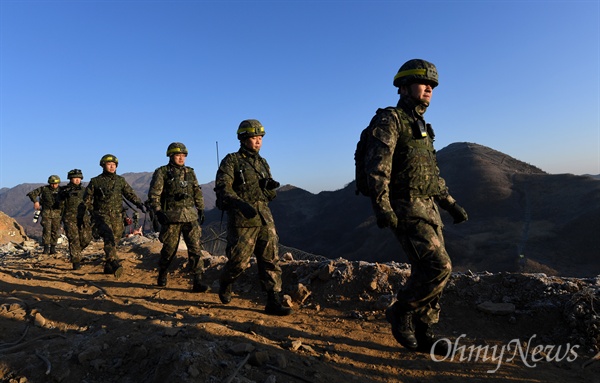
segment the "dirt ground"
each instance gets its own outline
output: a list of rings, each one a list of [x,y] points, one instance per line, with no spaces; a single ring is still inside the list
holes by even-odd
[[[156,266],[161,243],[155,240],[140,244],[124,244],[118,249],[126,270],[120,279],[102,273],[102,244],[96,241],[85,250],[86,261],[81,270],[72,271],[63,246],[57,256],[42,255],[37,251],[0,257],[0,382],[120,382],[256,382],[260,383],[307,382],[349,383],[356,382],[600,382],[600,362],[591,358],[596,354],[595,339],[585,339],[564,318],[563,309],[553,304],[560,294],[535,305],[519,300],[517,294],[528,289],[538,298],[544,293],[533,289],[535,280],[517,275],[453,277],[443,299],[443,311],[437,334],[463,346],[464,353],[433,359],[429,354],[410,352],[397,344],[383,315],[395,287],[405,279],[409,270],[402,264],[371,264],[338,260],[328,263],[296,260],[283,262],[285,293],[293,297],[294,315],[274,318],[263,313],[265,298],[259,287],[254,263],[236,283],[234,300],[228,305],[221,304],[217,294],[219,273],[225,257],[210,257],[205,260],[210,266],[204,277],[213,290],[207,293],[192,293],[190,277],[185,270],[185,252],[180,251],[165,288],[156,287]],[[500,294],[495,301],[512,301],[518,309],[508,314],[483,312],[476,304],[482,300],[480,294]],[[489,358],[469,356],[467,346],[487,346]],[[501,358],[491,358],[494,345],[497,357],[504,347],[519,342],[521,353],[505,352]],[[564,295],[565,281],[551,281],[541,287],[544,291],[558,283],[554,289]],[[574,293],[584,290],[584,282],[569,281]],[[531,350],[535,344],[549,346],[536,356]],[[298,283],[303,284],[310,294],[298,295]]]

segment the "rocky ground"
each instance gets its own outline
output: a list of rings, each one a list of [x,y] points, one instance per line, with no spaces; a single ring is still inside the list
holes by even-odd
[[[442,317],[437,334],[459,347],[446,357],[406,351],[395,342],[382,312],[391,301],[395,288],[405,281],[410,269],[403,263],[382,264],[336,260],[306,261],[283,255],[285,301],[296,310],[292,316],[274,317],[263,314],[265,299],[259,288],[255,263],[236,284],[234,300],[228,305],[221,304],[216,293],[218,276],[226,258],[206,254],[207,280],[214,292],[192,294],[190,279],[185,269],[185,250],[180,251],[166,288],[156,287],[156,263],[161,244],[153,238],[134,236],[124,240],[119,249],[126,271],[120,279],[102,273],[102,243],[95,242],[85,250],[86,260],[81,270],[71,271],[64,244],[59,245],[59,255],[43,255],[35,242],[8,242],[0,247],[0,382],[117,382],[122,383],[145,382],[254,382],[261,383],[292,382],[481,382],[600,382],[600,318],[600,277],[587,279],[557,278],[539,274],[454,273],[444,296]]]

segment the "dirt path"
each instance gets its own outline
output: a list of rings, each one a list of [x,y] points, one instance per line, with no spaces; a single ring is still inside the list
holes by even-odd
[[[465,347],[465,352],[434,361],[428,354],[407,352],[394,341],[381,309],[382,299],[390,296],[390,287],[407,272],[401,268],[390,273],[387,268],[366,278],[371,281],[386,275],[387,280],[376,282],[388,287],[364,288],[367,272],[336,270],[327,278],[305,278],[310,270],[318,270],[320,266],[313,262],[290,262],[283,264],[287,291],[300,280],[309,281],[310,296],[288,317],[274,317],[263,314],[264,298],[258,287],[255,265],[236,283],[234,301],[223,306],[214,292],[203,294],[192,293],[190,280],[181,267],[185,259],[182,253],[165,289],[155,287],[157,254],[161,244],[150,242],[139,246],[119,248],[127,273],[118,280],[101,273],[100,244],[96,243],[86,250],[88,260],[80,271],[72,271],[64,256],[50,257],[37,254],[23,257],[7,256],[0,258],[0,382],[162,382],[320,382],[335,383],[364,382],[600,382],[600,361],[581,367],[593,354],[593,350],[579,348],[566,355],[567,339],[558,339],[557,326],[562,326],[561,312],[550,308],[517,313],[511,317],[482,313],[468,297],[477,293],[479,286],[469,291],[450,287],[444,299],[443,320],[439,333]],[[518,355],[511,361],[506,351],[501,361],[469,358],[467,346],[487,346],[489,357],[496,345],[496,355],[514,339],[519,339],[523,350],[527,350],[525,343],[561,344],[561,362],[546,348],[546,359],[535,363],[528,353],[524,359]],[[223,258],[213,257],[206,278],[214,290]]]

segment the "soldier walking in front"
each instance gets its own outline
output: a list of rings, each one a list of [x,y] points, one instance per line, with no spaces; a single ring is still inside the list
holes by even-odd
[[[202,191],[193,168],[184,165],[188,152],[185,144],[178,142],[173,142],[168,146],[166,154],[169,159],[169,163],[156,169],[152,178],[148,194],[148,205],[158,220],[161,226],[159,238],[163,245],[160,255],[159,264],[159,270],[157,282],[158,286],[166,286],[169,267],[176,255],[180,240],[182,235],[188,250],[189,269],[192,273],[192,291],[197,292],[206,292],[210,288],[202,282],[202,276],[204,272],[204,266],[201,256],[202,247],[201,242],[201,225],[204,220],[204,203]]]
[[[440,306],[439,301],[452,269],[451,261],[444,244],[443,227],[438,205],[450,213],[456,224],[467,220],[467,214],[450,194],[444,180],[440,175],[433,145],[434,135],[431,125],[426,123],[423,116],[430,103],[433,90],[438,84],[438,75],[436,67],[425,60],[413,59],[402,65],[392,82],[401,96],[397,106],[378,110],[370,125],[365,162],[369,193],[379,228],[389,227],[399,241],[411,264],[411,274],[405,287],[397,293],[397,301],[386,310],[386,318],[391,324],[392,333],[397,341],[408,349],[428,352],[445,353],[440,349],[431,350],[436,341],[432,326],[439,321]]]

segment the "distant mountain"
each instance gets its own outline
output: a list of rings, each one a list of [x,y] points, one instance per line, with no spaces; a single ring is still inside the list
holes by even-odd
[[[438,151],[438,160],[442,175],[448,184],[451,193],[468,212],[470,221],[454,226],[448,214],[443,211],[446,244],[456,270],[489,271],[533,271],[566,276],[594,276],[600,274],[599,250],[600,246],[600,176],[577,176],[570,174],[551,175],[534,166],[487,147],[472,143],[454,143]],[[362,260],[374,262],[407,261],[391,231],[377,228],[368,197],[354,195],[355,185],[352,181],[342,189],[314,194],[291,185],[285,185],[278,190],[278,196],[271,205],[281,243],[307,252],[332,258],[342,257],[349,260]],[[0,209],[23,225],[28,235],[40,232],[40,225],[31,223],[32,205],[24,194],[41,184],[23,184],[0,192]],[[226,227],[221,222],[222,213],[214,208],[214,182],[202,186],[207,209],[205,226]],[[145,201],[152,173],[126,173],[122,174],[141,197]]]

